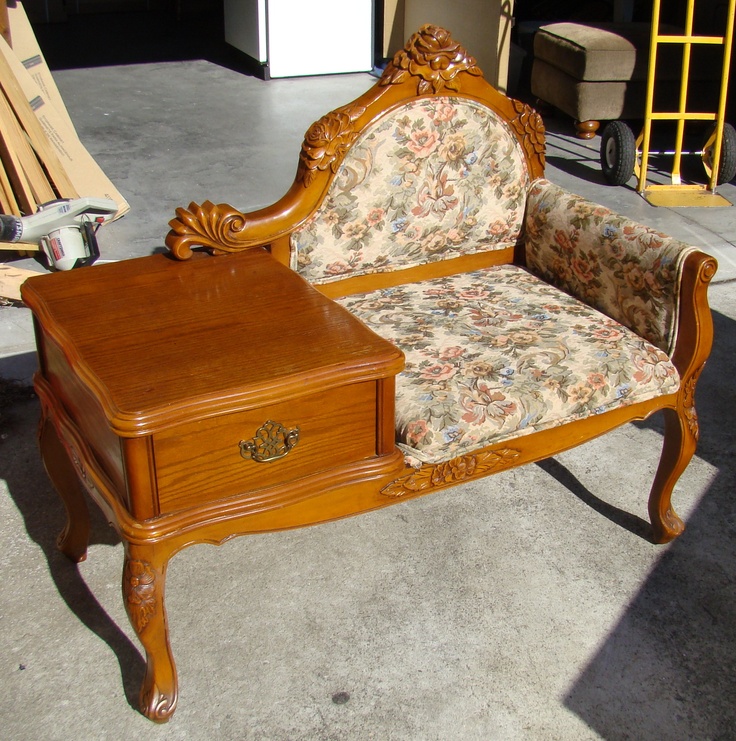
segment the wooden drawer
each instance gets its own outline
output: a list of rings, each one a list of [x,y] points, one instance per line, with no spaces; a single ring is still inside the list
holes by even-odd
[[[376,455],[377,401],[376,382],[370,381],[337,388],[284,402],[180,425],[155,434],[153,443],[159,510],[163,514],[244,493],[285,484],[318,472]],[[299,441],[284,457],[268,462],[258,462],[241,456],[240,442],[252,439],[268,420],[278,423],[288,430],[299,428]]]

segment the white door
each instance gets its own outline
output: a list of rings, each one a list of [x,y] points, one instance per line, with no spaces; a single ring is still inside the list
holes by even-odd
[[[373,54],[373,0],[267,0],[268,62],[271,77],[283,77],[366,71],[372,70]]]

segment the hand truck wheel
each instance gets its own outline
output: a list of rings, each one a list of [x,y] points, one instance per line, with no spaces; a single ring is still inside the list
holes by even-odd
[[[608,123],[601,136],[600,157],[603,174],[608,183],[612,185],[622,185],[628,182],[635,171],[637,150],[635,137],[630,127],[622,121],[615,120]]]
[[[730,123],[724,123],[717,182],[717,186],[729,182],[736,176],[736,130]],[[712,171],[715,133],[715,124],[708,129],[703,148],[702,157],[704,166],[709,177]]]

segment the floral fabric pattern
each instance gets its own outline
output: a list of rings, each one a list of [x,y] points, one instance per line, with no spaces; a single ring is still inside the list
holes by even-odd
[[[685,256],[694,249],[680,242],[573,194],[545,180],[537,180],[530,188],[526,221],[526,258],[528,267],[540,277],[603,312],[646,338],[660,349],[671,352],[675,341],[680,267]]]
[[[341,164],[322,205],[304,226],[292,233],[292,267],[313,283],[322,283],[356,275],[399,269],[429,262],[514,245],[521,233],[529,178],[521,147],[508,125],[486,107],[471,101],[446,96],[410,102],[392,111],[360,135]]]
[[[421,462],[443,462],[477,449],[678,390],[679,374],[665,353],[617,322],[546,283],[519,266],[505,265],[453,276],[388,288],[342,298],[338,301],[380,335],[397,345],[406,355],[406,367],[396,380],[396,440],[407,455]]]

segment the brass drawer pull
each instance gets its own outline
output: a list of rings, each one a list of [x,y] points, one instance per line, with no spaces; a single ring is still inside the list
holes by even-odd
[[[260,463],[275,461],[284,457],[299,443],[299,426],[289,431],[280,423],[268,420],[258,429],[253,439],[249,441],[241,440],[239,444],[241,456],[246,459],[250,459]]]

